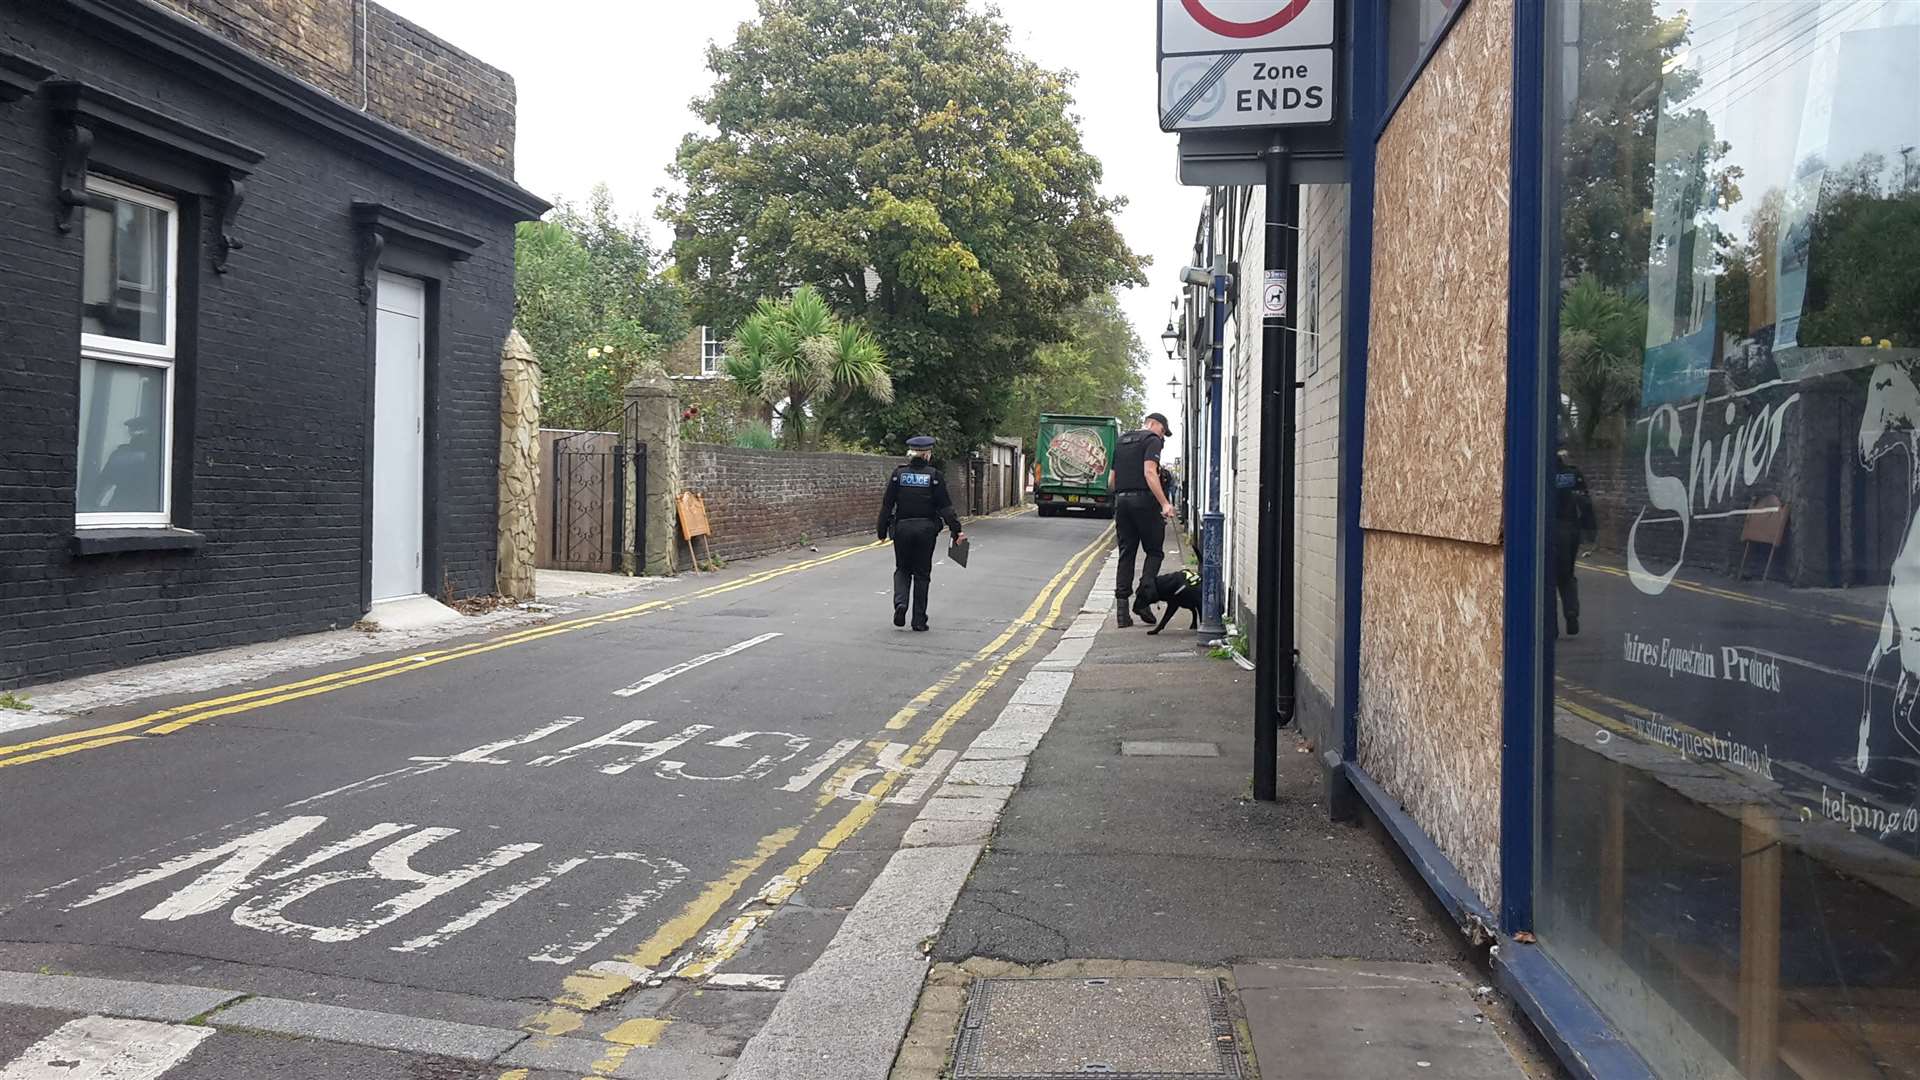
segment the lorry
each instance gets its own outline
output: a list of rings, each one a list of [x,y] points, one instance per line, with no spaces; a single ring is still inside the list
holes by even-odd
[[[1112,518],[1115,504],[1109,476],[1120,427],[1117,417],[1041,413],[1035,456],[1035,497],[1040,517],[1049,517],[1072,512]]]

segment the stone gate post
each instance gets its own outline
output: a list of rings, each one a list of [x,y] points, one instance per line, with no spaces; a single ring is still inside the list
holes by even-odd
[[[498,476],[498,551],[496,588],[501,596],[516,600],[532,599],[535,589],[534,575],[536,552],[536,497],[539,473],[539,432],[541,416],[539,360],[516,328],[509,333],[501,357],[501,434]]]
[[[633,462],[634,443],[646,444],[646,497],[635,516],[644,523],[645,549],[637,552],[635,530],[629,529],[621,562],[628,571],[657,577],[674,573],[674,554],[678,533],[675,500],[680,490],[681,472],[679,431],[681,406],[673,382],[664,375],[645,373],[636,376],[625,388],[626,416],[622,437],[629,462]],[[630,466],[627,471],[626,505],[635,506],[638,470]]]

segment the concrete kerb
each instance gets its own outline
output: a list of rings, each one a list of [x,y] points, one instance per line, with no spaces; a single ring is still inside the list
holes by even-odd
[[[1086,656],[1110,602],[1099,596],[1097,591],[1047,658],[1034,666],[991,726],[974,739],[943,785],[909,827],[900,847],[845,921],[814,965],[793,981],[763,1028],[748,1042],[729,1077],[733,1080],[883,1080],[891,1074],[926,981],[925,945],[945,923],[1006,802],[1024,774],[1030,754],[1051,727],[1073,682],[1073,671]],[[1102,573],[1110,577],[1117,558],[1110,555]]]

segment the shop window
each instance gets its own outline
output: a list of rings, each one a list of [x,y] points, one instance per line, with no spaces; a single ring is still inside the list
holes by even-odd
[[[1387,87],[1389,94],[1394,94],[1405,86],[1416,70],[1429,47],[1445,27],[1451,12],[1466,0],[1390,0],[1387,13]]]
[[[178,206],[170,199],[94,176],[86,184],[80,340],[79,429],[75,521],[81,527],[170,525],[170,502],[178,258]]]
[[[1553,665],[1535,917],[1539,940],[1663,1077],[1920,1077],[1920,332],[1920,4],[1868,0],[1573,0],[1555,5],[1551,198],[1556,209],[1549,291],[1554,449],[1540,468],[1547,508],[1542,644]]]

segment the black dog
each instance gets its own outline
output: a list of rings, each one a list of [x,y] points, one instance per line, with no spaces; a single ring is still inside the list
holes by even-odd
[[[1163,574],[1142,583],[1136,595],[1136,605],[1149,608],[1152,604],[1164,602],[1167,606],[1157,626],[1148,632],[1156,636],[1168,625],[1178,610],[1185,609],[1191,613],[1190,629],[1196,629],[1202,596],[1201,578],[1198,574],[1190,570]]]

